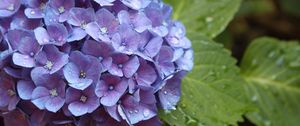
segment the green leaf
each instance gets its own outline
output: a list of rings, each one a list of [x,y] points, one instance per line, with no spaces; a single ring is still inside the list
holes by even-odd
[[[193,46],[195,53],[195,65],[193,70],[188,76],[183,79],[182,88],[182,97],[180,102],[175,111],[167,112],[161,112],[161,118],[169,124],[177,126],[185,126],[204,125],[213,126],[236,125],[237,121],[242,121],[241,115],[249,110],[245,100],[246,96],[243,85],[243,81],[238,74],[239,74],[239,70],[236,66],[236,60],[231,57],[229,52],[220,45],[202,37],[195,37],[197,38],[192,38],[193,42]]]
[[[282,41],[270,38],[261,38],[254,41],[247,50],[241,65],[242,73],[243,77],[247,80],[248,83],[247,87],[248,93],[248,98],[252,100],[253,104],[259,108],[259,111],[247,114],[247,116],[250,120],[254,122],[259,126],[299,126],[300,122],[300,47],[299,43],[295,42],[290,42]]]
[[[163,0],[167,3],[171,4],[174,10],[174,14],[173,15],[174,19],[181,21],[186,25],[186,27],[188,34],[193,32],[203,34],[201,35],[206,36],[210,38],[214,38],[215,37],[224,30],[237,11],[239,7],[241,0]]]

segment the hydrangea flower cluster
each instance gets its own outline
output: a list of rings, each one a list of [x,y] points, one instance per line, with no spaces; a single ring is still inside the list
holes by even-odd
[[[172,9],[169,5],[164,4],[161,0],[0,0],[0,102],[1,115],[4,119],[5,125],[10,126],[16,125],[29,126],[43,126],[69,124],[81,126],[94,125],[108,126],[115,125],[122,126],[132,125],[155,126],[162,125],[157,116],[158,107],[168,111],[174,109],[180,97],[180,90],[181,80],[193,66],[193,51],[191,47],[191,43],[185,34],[185,28],[182,23],[171,19]]]

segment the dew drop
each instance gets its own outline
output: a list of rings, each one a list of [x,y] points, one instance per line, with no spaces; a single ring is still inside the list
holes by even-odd
[[[275,56],[276,52],[274,51],[273,51],[268,54],[268,58],[273,58]]]
[[[33,15],[34,13],[35,15],[35,10],[34,12],[33,10],[29,13]]]
[[[271,126],[271,121],[267,120],[265,120],[264,123],[265,126]]]
[[[138,110],[134,110],[135,114],[136,113],[140,112]]]
[[[147,109],[146,108],[143,112],[143,115],[145,118],[149,116],[150,115],[150,111]]]
[[[166,95],[169,93],[166,91],[162,92]]]
[[[257,96],[255,95],[253,95],[251,99],[253,102],[257,101]]]
[[[213,17],[206,17],[205,20],[208,24],[209,23],[213,21]]]
[[[6,9],[10,11],[14,11],[15,10],[14,5],[15,4],[9,4]]]
[[[130,110],[129,113],[132,114],[133,114],[133,111]]]

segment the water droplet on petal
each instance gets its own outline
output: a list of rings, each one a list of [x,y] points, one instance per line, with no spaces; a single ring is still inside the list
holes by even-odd
[[[30,14],[34,15],[35,13],[36,12],[32,10],[30,13]]]
[[[10,11],[14,11],[15,10],[14,5],[15,4],[9,4],[6,9]]]
[[[135,113],[138,113],[138,110],[134,110]]]
[[[257,101],[257,96],[255,95],[253,95],[251,99],[253,102]]]
[[[132,112],[130,109],[129,114],[133,114],[133,110]]]
[[[150,111],[147,109],[145,109],[143,113],[144,118],[145,117],[148,117],[150,115]]]
[[[168,92],[166,91],[163,92],[166,96]]]

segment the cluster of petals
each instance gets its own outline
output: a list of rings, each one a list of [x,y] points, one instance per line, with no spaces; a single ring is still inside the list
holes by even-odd
[[[125,126],[129,125],[146,126],[158,126],[162,125],[158,117],[158,109],[171,110],[175,109],[181,94],[181,80],[193,67],[193,52],[190,41],[186,36],[185,25],[171,19],[172,13],[172,8],[160,0],[0,0],[0,116],[4,118],[5,125],[10,126],[18,125],[27,126],[40,126],[72,124],[78,126],[96,125],[107,126],[116,125]]]

